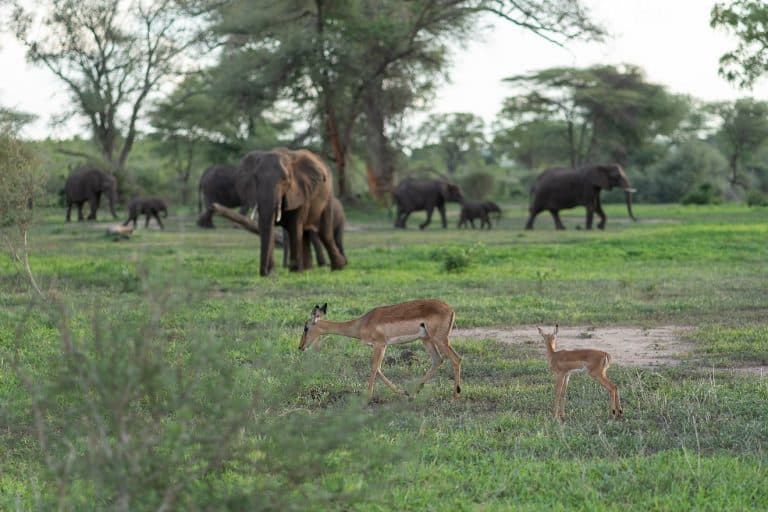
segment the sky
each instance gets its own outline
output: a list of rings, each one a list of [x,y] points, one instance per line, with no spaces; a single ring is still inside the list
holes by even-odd
[[[482,25],[479,39],[456,45],[450,81],[437,90],[432,112],[471,112],[480,116],[489,124],[495,119],[504,98],[513,94],[510,86],[503,83],[502,78],[554,66],[586,67],[597,64],[635,64],[643,68],[649,81],[665,85],[670,92],[688,94],[706,101],[732,100],[746,95],[768,101],[768,80],[760,81],[752,91],[741,90],[722,79],[717,73],[719,56],[737,46],[734,37],[709,27],[709,14],[716,1],[704,0],[584,0],[595,20],[607,28],[611,36],[603,43],[570,43],[567,48],[561,48],[531,33],[501,21],[490,21]],[[63,126],[51,126],[52,116],[67,109],[68,101],[66,92],[49,71],[26,64],[23,48],[10,36],[0,34],[0,105],[37,114],[40,118],[21,135],[31,138],[61,138],[84,132],[82,122],[71,122]]]

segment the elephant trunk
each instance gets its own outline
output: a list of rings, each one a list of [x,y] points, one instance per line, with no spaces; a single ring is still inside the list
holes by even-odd
[[[118,218],[117,213],[116,215],[115,207],[116,191],[112,188],[107,195],[108,196],[109,208],[112,215],[114,219]]]
[[[625,189],[625,197],[629,216],[633,221],[637,221],[637,220],[633,214],[632,209],[632,194],[634,190],[635,189]]]
[[[274,235],[273,210],[259,215],[259,225],[261,245],[260,252],[260,276],[267,276],[273,267]]]

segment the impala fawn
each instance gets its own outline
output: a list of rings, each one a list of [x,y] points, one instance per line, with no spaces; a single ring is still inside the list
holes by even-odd
[[[539,332],[545,341],[549,366],[556,377],[554,409],[554,417],[558,419],[565,419],[565,396],[571,372],[584,369],[607,390],[610,396],[610,416],[618,419],[623,417],[623,412],[620,401],[617,385],[608,378],[606,373],[611,361],[611,356],[606,352],[594,349],[556,350],[557,346],[556,336],[558,332],[558,325],[556,325],[553,334],[544,333],[541,328],[537,326]]]

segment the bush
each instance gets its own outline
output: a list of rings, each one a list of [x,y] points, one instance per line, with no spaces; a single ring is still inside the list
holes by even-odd
[[[697,204],[698,205],[717,204],[721,202],[722,198],[719,191],[714,186],[709,183],[703,183],[697,188],[683,196],[681,203],[685,205]]]
[[[168,285],[144,282],[144,296],[124,299],[107,313],[99,303],[86,307],[92,315],[69,315],[70,305],[54,298],[55,308],[35,304],[35,315],[22,322],[13,341],[0,347],[0,364],[9,365],[21,385],[16,406],[0,403],[5,435],[17,437],[16,446],[31,447],[29,480],[40,483],[36,501],[22,508],[49,510],[295,510],[354,509],[354,502],[375,498],[377,490],[368,488],[357,477],[390,464],[399,451],[369,438],[368,423],[386,420],[386,411],[368,415],[360,402],[341,403],[329,412],[312,412],[291,405],[305,386],[312,368],[260,343],[259,356],[245,364],[230,355],[235,333],[189,327],[183,308],[192,298]],[[42,343],[51,343],[47,350],[29,351]],[[39,332],[46,332],[47,339],[41,342]]]
[[[480,171],[466,175],[461,180],[461,186],[465,197],[476,200],[480,200],[485,198],[494,191],[495,179],[493,175],[487,172]]]
[[[768,194],[765,193],[757,189],[753,189],[748,192],[746,199],[748,206],[752,206],[761,207],[768,206]]]

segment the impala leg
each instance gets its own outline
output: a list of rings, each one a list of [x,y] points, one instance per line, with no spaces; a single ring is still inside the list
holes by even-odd
[[[610,416],[613,417],[618,418],[622,416],[623,412],[619,403],[618,392],[617,385],[607,378],[606,369],[604,368],[590,375],[599,382],[608,392],[610,397]]]
[[[564,375],[556,374],[556,379],[554,397],[554,408],[553,415],[555,419],[560,419],[560,410],[559,406],[561,394],[562,389],[564,380]]]
[[[383,361],[386,345],[378,346],[374,345],[371,363],[371,375],[368,382],[368,388],[369,398],[372,399],[374,394],[374,390],[377,377],[380,371],[379,369]]]
[[[439,342],[441,351],[450,358],[454,369],[454,380],[455,384],[453,397],[456,399],[460,398],[461,388],[461,363],[462,359],[451,346],[447,337]]]
[[[418,393],[423,388],[424,384],[434,377],[435,373],[442,363],[442,357],[432,341],[429,341],[425,339],[423,343],[427,352],[431,358],[432,364],[430,368],[425,374],[420,381],[416,392]]]
[[[563,382],[562,386],[561,393],[560,405],[561,411],[560,415],[561,419],[565,419],[565,405],[566,401],[567,389],[569,382],[570,377],[570,373],[566,373],[563,378]]]
[[[407,391],[400,388],[392,382],[382,373],[380,369],[378,371],[378,377],[390,388],[397,393],[402,395],[409,396]]]

